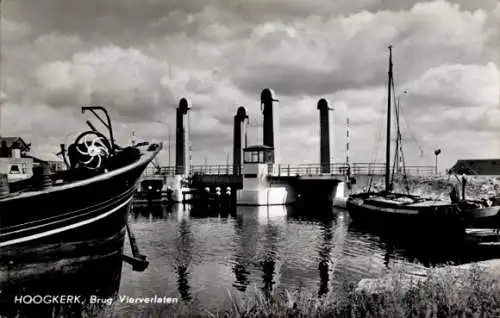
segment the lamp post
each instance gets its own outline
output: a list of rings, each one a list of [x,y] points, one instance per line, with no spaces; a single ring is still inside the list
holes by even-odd
[[[434,151],[435,157],[435,173],[437,176],[438,172],[438,156],[441,152],[441,149],[438,149]]]

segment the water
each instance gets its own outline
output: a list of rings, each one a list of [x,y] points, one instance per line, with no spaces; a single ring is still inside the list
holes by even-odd
[[[345,281],[356,284],[361,278],[376,277],[401,264],[407,273],[419,275],[426,266],[453,261],[459,263],[488,257],[481,255],[466,255],[463,249],[435,250],[420,246],[418,242],[407,242],[379,237],[354,227],[345,211],[337,211],[330,208],[254,207],[239,207],[235,215],[194,216],[199,213],[187,206],[175,205],[169,208],[164,206],[134,207],[131,214],[131,226],[142,254],[146,254],[151,265],[143,272],[133,272],[130,265],[112,259],[105,265],[95,265],[109,273],[97,277],[93,274],[85,274],[62,277],[57,281],[44,282],[41,288],[45,291],[50,287],[56,293],[62,293],[64,284],[71,285],[71,292],[76,294],[78,288],[85,286],[83,293],[96,294],[95,290],[101,290],[101,298],[116,297],[112,306],[102,306],[100,316],[107,315],[137,317],[158,304],[132,304],[116,300],[118,295],[133,297],[171,297],[189,301],[201,308],[211,311],[222,310],[231,306],[231,297],[239,297],[248,291],[260,290],[267,294],[285,289],[292,291],[302,288],[320,295],[332,290]],[[89,310],[88,306],[73,307],[67,316],[76,317],[75,312]],[[30,306],[23,314],[30,316],[41,311]],[[115,271],[122,272],[119,287],[114,278]],[[32,293],[33,287],[24,286],[25,293]],[[53,314],[55,309],[49,307],[45,312]],[[130,255],[130,248],[126,242],[125,252]],[[97,308],[90,308],[93,313]]]
[[[464,259],[446,257],[442,252],[418,249],[418,244],[408,244],[400,246],[352,227],[347,213],[326,208],[297,211],[290,207],[239,207],[236,216],[193,217],[189,206],[176,205],[170,211],[165,208],[157,208],[153,211],[147,208],[134,208],[132,227],[143,252],[151,260],[150,268],[144,273],[133,273],[127,265],[123,271],[120,293],[137,296],[150,296],[157,295],[192,300],[209,310],[225,308],[230,305],[229,291],[232,295],[240,295],[247,290],[259,289],[266,293],[281,289],[296,290],[299,286],[319,294],[325,293],[344,281],[355,282],[367,277],[376,277],[401,264],[408,273],[420,273],[425,265],[453,260],[459,262]],[[136,306],[120,304],[118,309],[125,311],[137,310]]]

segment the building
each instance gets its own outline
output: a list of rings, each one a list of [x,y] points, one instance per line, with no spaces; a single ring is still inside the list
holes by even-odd
[[[30,143],[26,143],[21,137],[1,137],[0,135],[0,157],[9,157],[11,153],[14,148],[20,149],[21,155],[23,155],[30,150],[31,145]]]
[[[30,151],[31,144],[27,143],[20,137],[0,137],[0,174],[7,174],[9,181],[12,181],[29,178],[33,175],[33,167],[44,162],[48,164],[52,172],[60,171],[64,169],[64,161],[54,154],[35,154]]]
[[[455,174],[478,175],[496,176],[500,176],[500,158],[498,159],[464,159],[458,160],[454,166],[450,170],[449,168],[449,173]]]
[[[51,172],[55,172],[60,171],[65,169],[65,165],[64,160],[59,157],[55,154],[49,153],[35,153],[29,152],[25,154],[26,159],[27,158],[32,158],[35,165],[36,164],[46,163],[49,165]]]
[[[0,137],[0,174],[7,174],[9,182],[28,178],[32,176],[33,172],[33,159],[26,157],[26,152],[28,152],[30,148],[30,144],[26,143],[21,137]]]

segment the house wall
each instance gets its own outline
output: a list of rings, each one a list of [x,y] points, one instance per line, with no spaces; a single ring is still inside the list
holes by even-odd
[[[26,175],[30,178],[33,174],[33,159],[31,158],[0,158],[0,173],[3,174],[10,174],[12,165],[19,165],[20,171],[22,175]]]

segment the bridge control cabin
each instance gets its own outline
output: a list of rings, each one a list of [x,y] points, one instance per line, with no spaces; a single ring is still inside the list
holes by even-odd
[[[250,146],[243,149],[244,156],[243,163],[246,164],[265,164],[274,163],[274,148],[269,146],[263,145],[253,145],[255,146]]]
[[[242,181],[242,189],[237,191],[237,205],[251,205],[256,206],[281,205],[290,203],[294,196],[289,193],[290,186],[286,184],[275,184],[269,176],[275,176],[278,165],[275,161],[275,148],[265,145],[257,145],[247,147],[243,149]]]
[[[274,169],[274,148],[269,146],[263,145],[253,145],[243,149],[243,162],[242,171],[243,179],[257,179],[261,180],[268,175],[273,173]]]

